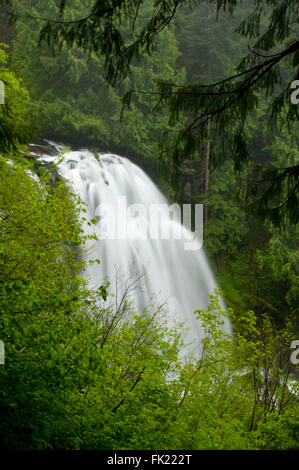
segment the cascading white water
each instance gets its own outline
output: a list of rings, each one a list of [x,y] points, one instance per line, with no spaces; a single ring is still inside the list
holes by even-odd
[[[134,233],[139,231],[140,237],[133,239],[100,239],[90,242],[88,249],[89,259],[100,259],[100,264],[93,264],[87,267],[84,275],[88,280],[91,287],[97,287],[107,278],[113,291],[115,287],[117,275],[125,278],[132,266],[138,274],[145,274],[140,281],[141,289],[135,291],[133,300],[139,312],[151,302],[153,294],[159,303],[167,302],[169,313],[169,324],[173,325],[173,321],[184,322],[189,331],[186,336],[187,341],[195,341],[194,345],[195,349],[203,336],[201,326],[194,313],[196,309],[204,308],[209,300],[208,295],[212,293],[217,286],[203,249],[195,251],[185,251],[183,239],[141,239],[146,226],[142,217],[136,217],[136,213],[128,214],[126,222]],[[125,197],[128,205],[141,204],[147,208],[152,204],[168,204],[166,199],[146,174],[141,169],[126,158],[111,154],[100,154],[98,158],[92,153],[86,150],[67,152],[59,159],[43,155],[41,159],[45,161],[56,161],[60,175],[70,182],[74,189],[86,204],[86,220],[85,229],[86,233],[94,233],[94,224],[89,225],[88,221],[97,218],[99,231],[104,230],[109,223],[109,212],[99,218],[98,207],[104,204],[116,207],[120,198]],[[224,331],[231,333],[230,321],[225,320]],[[58,154],[63,147],[54,145]],[[167,221],[172,225],[178,222]]]

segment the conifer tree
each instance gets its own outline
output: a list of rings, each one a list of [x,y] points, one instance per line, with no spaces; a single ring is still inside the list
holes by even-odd
[[[207,123],[211,121],[217,132],[222,150],[222,157],[215,163],[220,164],[228,155],[234,159],[234,171],[238,172],[250,162],[246,121],[258,107],[261,99],[268,98],[268,123],[274,127],[279,127],[298,119],[298,110],[291,100],[292,86],[299,77],[299,42],[296,35],[299,13],[298,0],[258,0],[250,3],[250,12],[236,30],[249,41],[249,50],[232,74],[210,83],[196,83],[181,85],[167,79],[158,81],[156,111],[169,107],[169,123],[175,130],[167,130],[167,138],[163,138],[162,157],[175,174],[185,157],[194,157],[200,143],[207,135]],[[170,25],[182,7],[195,7],[205,2],[201,0],[166,0],[153,2],[152,13],[146,20],[142,16],[145,0],[96,0],[86,15],[70,19],[66,15],[67,0],[61,0],[60,5],[60,15],[56,18],[43,18],[45,22],[40,34],[40,40],[47,40],[49,44],[72,47],[76,45],[86,51],[104,55],[108,81],[113,84],[120,82],[131,72],[132,66],[141,57],[151,55],[156,50],[159,33]],[[252,212],[279,225],[299,222],[298,188],[299,164],[290,167],[270,169],[255,168],[259,184],[254,186],[244,197],[244,202]],[[222,11],[233,13],[241,3],[235,0],[214,0],[220,19]],[[287,64],[290,77],[281,79],[281,67]],[[124,105],[130,105],[133,93],[132,89],[124,98]],[[123,23],[130,24],[130,33],[122,34]],[[182,118],[188,112],[188,124]]]

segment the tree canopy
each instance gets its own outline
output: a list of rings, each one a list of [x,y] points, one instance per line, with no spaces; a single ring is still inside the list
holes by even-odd
[[[39,37],[39,30],[44,23],[32,17],[43,14],[50,16],[60,12],[56,1],[41,0],[35,3],[30,1],[19,2],[13,1],[13,7],[18,19],[15,26],[17,34],[14,44],[12,56],[13,67],[30,91],[34,106],[32,112],[39,128],[40,135],[66,141],[71,137],[79,143],[89,141],[89,145],[95,145],[99,142],[111,151],[122,145],[122,152],[134,153],[150,159],[157,151],[157,142],[160,131],[167,123],[166,112],[156,116],[151,111],[151,98],[144,95],[135,102],[131,113],[126,113],[126,118],[121,124],[119,118],[121,111],[121,96],[132,87],[146,88],[154,91],[153,78],[162,76],[178,80],[184,73],[175,69],[175,63],[180,53],[172,30],[165,31],[159,38],[160,55],[144,60],[139,64],[134,66],[134,74],[117,87],[108,86],[105,81],[104,58],[94,53],[89,55],[75,46],[69,49],[64,46],[53,55],[51,49],[44,43],[40,45],[38,55],[36,51]],[[79,9],[86,8],[91,2],[85,1],[73,1],[68,8],[68,15],[75,17]]]
[[[162,141],[162,158],[175,176],[183,159],[195,156],[200,144],[207,136],[207,123],[211,122],[217,136],[220,156],[213,163],[218,166],[228,157],[232,157],[235,171],[239,172],[250,163],[257,182],[243,196],[244,202],[251,212],[278,225],[297,224],[299,216],[298,194],[299,190],[298,182],[299,168],[298,163],[286,168],[264,168],[253,161],[248,142],[247,120],[256,112],[262,100],[267,102],[268,122],[275,130],[298,120],[298,108],[290,101],[291,83],[299,78],[299,42],[296,36],[299,13],[297,0],[257,0],[249,5],[246,16],[236,30],[250,42],[248,54],[235,67],[234,73],[212,83],[197,82],[183,85],[168,79],[157,79],[155,110],[169,108],[169,127]],[[142,13],[146,3],[142,0],[119,0],[95,1],[90,9],[77,13],[76,17],[68,17],[68,0],[60,2],[59,15],[55,18],[42,17],[44,24],[40,32],[40,41],[46,40],[54,46],[66,44],[69,48],[76,46],[86,51],[100,54],[104,57],[107,80],[113,84],[120,82],[131,73],[133,65],[142,57],[151,55],[157,50],[159,33],[175,21],[179,11],[186,7],[193,8],[196,15],[196,7],[204,2],[200,0],[173,0],[153,1],[151,14],[145,17]],[[210,2],[217,10],[220,20],[223,10],[233,14],[241,3],[235,0],[215,0]],[[133,92],[153,94],[153,90],[131,89],[124,98],[124,105],[130,105]]]
[[[17,77],[7,66],[8,57],[6,52],[7,46],[0,43],[0,79],[3,85],[4,93],[3,99],[4,103],[0,105],[0,152],[5,153],[9,153],[16,150],[21,144],[26,144],[32,135],[29,108],[29,96],[28,92]]]

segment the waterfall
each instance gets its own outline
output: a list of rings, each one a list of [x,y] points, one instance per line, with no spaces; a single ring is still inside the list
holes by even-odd
[[[194,341],[195,349],[203,337],[201,325],[194,314],[194,310],[206,307],[209,297],[217,286],[203,248],[191,251],[185,249],[184,239],[152,239],[144,236],[147,226],[145,218],[132,212],[125,221],[130,228],[130,233],[139,232],[139,238],[115,239],[101,238],[90,241],[87,250],[89,259],[99,259],[101,263],[88,265],[84,274],[91,288],[96,287],[108,279],[112,292],[117,283],[116,276],[125,280],[132,268],[140,277],[139,288],[134,291],[133,302],[139,312],[151,302],[152,296],[160,303],[166,302],[168,308],[169,326],[175,322],[183,322],[188,330],[185,341]],[[57,157],[64,147],[49,142],[56,150],[56,157],[45,155],[39,150],[40,160],[46,162],[56,162],[60,175],[67,180],[86,205],[85,224],[84,229],[87,235],[94,233],[96,227],[98,235],[108,227],[113,210],[101,214],[98,210],[99,205],[113,209],[124,197],[128,205],[139,204],[148,209],[152,204],[167,204],[167,200],[143,170],[126,158],[108,153],[94,154],[87,150],[73,151],[65,151],[62,157]],[[231,333],[230,321],[224,320],[224,332]],[[178,224],[176,219],[169,222],[162,219],[163,222],[174,226]]]

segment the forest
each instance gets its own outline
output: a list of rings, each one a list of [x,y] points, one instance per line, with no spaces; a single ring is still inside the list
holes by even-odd
[[[299,6],[297,0],[1,0],[0,5],[0,133],[0,346],[0,446],[1,450],[168,450],[299,450],[299,142]],[[106,244],[94,234],[97,199],[126,188],[129,200],[137,194],[150,204],[156,196],[178,206],[203,204],[203,249],[184,255],[179,245],[142,244],[137,258],[145,261],[147,254],[159,263],[156,271],[148,271],[147,290],[159,285],[165,298],[172,288],[178,299],[199,299],[189,320],[201,326],[199,351],[187,353],[184,321],[172,324],[172,306],[152,299],[147,291],[136,305],[132,300],[146,273],[130,270],[115,277],[115,292],[108,274],[113,272],[118,243]],[[105,175],[99,194],[94,190],[88,201],[67,180],[75,167],[84,169],[84,178],[70,177],[82,189],[89,174],[94,189],[99,175]],[[111,169],[119,157],[123,170]],[[88,256],[94,246],[98,247],[99,256]],[[92,286],[86,274],[91,272]]]

